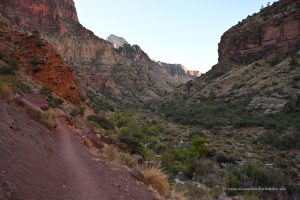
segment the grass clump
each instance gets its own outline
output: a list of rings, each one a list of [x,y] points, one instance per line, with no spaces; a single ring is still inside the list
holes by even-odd
[[[31,117],[42,124],[46,126],[48,129],[53,130],[56,128],[56,123],[54,115],[49,111],[45,112],[41,111],[31,107],[27,107],[26,110],[26,111],[29,115]]]
[[[10,75],[0,75],[0,96],[6,98],[7,98],[15,93],[20,91],[25,93],[30,91],[31,90],[30,87],[18,80],[16,76]]]
[[[160,193],[160,194],[167,195],[169,191],[169,187],[168,178],[167,176],[162,169],[158,166],[151,166],[151,167],[143,169],[142,172],[142,173],[144,177],[144,182],[149,185],[150,185]]]
[[[118,148],[112,145],[105,145],[103,149],[103,154],[106,159],[117,164],[129,167],[130,168],[137,168],[138,166],[138,161],[136,157],[128,153],[120,151]]]

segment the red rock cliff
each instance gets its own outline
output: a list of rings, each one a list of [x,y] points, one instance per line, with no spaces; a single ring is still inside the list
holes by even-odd
[[[279,61],[288,55],[297,51],[300,46],[300,0],[282,0],[264,9],[258,14],[254,14],[253,16],[249,17],[227,31],[222,37],[219,46],[219,63],[230,62],[238,64],[247,64],[259,60],[265,60],[271,62]]]
[[[79,23],[75,7],[73,0],[38,0],[40,1],[32,0],[31,1],[25,0],[0,0],[0,7],[1,11],[5,17],[9,18],[15,25],[22,26],[32,29],[40,30],[46,32],[66,32],[75,31],[82,26]]]

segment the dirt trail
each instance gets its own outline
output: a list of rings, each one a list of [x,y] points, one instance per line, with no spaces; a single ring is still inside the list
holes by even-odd
[[[18,110],[0,99],[0,199],[11,200],[149,200],[153,199],[152,195],[144,184],[138,182],[130,176],[127,170],[115,167],[108,163],[93,160],[87,149],[81,142],[73,130],[63,118],[58,119],[58,126],[56,132],[52,133],[43,126],[29,118],[22,110]]]
[[[61,154],[69,170],[68,170],[71,180],[70,182],[74,192],[73,197],[74,200],[85,200],[126,199],[130,200],[135,199],[152,199],[151,194],[147,191],[145,191],[145,186],[140,185],[134,180],[130,176],[127,172],[119,169],[112,171],[112,167],[104,163],[93,161],[85,148],[74,135],[74,133],[66,121],[61,117],[57,122],[57,131],[60,139],[59,143]],[[141,189],[137,187],[143,187],[142,191]]]
[[[103,196],[101,189],[102,188],[98,188],[91,175],[86,164],[83,159],[79,157],[79,155],[76,151],[74,143],[76,141],[72,141],[70,130],[67,126],[64,120],[62,119],[57,121],[58,126],[57,127],[57,133],[59,133],[61,138],[60,142],[60,150],[63,157],[66,163],[73,178],[73,182],[76,183],[76,189],[78,194],[81,198],[77,200],[86,199],[97,199],[97,197]],[[68,186],[63,186],[66,187]]]

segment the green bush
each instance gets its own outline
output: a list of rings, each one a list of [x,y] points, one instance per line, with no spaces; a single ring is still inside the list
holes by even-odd
[[[40,89],[39,93],[44,95],[48,97],[52,97],[52,91],[49,89],[44,87]]]
[[[72,109],[71,113],[70,111],[70,115],[74,117],[78,115],[83,116],[84,115],[85,107],[81,107],[77,108]]]
[[[128,125],[126,127],[122,127],[120,130],[119,141],[120,139],[121,144],[125,145],[131,153],[133,153],[138,154],[142,156],[146,159],[149,157],[153,157],[153,152],[145,147],[143,144],[147,141],[147,136],[146,134],[142,132],[141,127],[135,122],[137,121],[130,121]]]
[[[261,143],[266,145],[270,145],[280,150],[287,150],[296,149],[300,149],[300,142],[299,138],[300,136],[300,132],[296,130],[296,131],[287,132],[281,131],[274,131],[270,130],[265,133],[261,134],[256,140],[257,143]]]
[[[0,74],[5,75],[11,75],[15,74],[15,73],[19,68],[18,64],[16,60],[11,60],[13,61],[10,61],[8,65],[0,67]]]
[[[59,106],[65,102],[63,100],[59,98],[49,97],[48,100],[48,105],[53,108],[55,108]]]
[[[206,146],[205,145],[205,139],[201,137],[197,136],[192,139],[190,144],[186,147],[176,148],[176,147],[170,150],[163,153],[161,159],[162,164],[167,170],[170,174],[174,176],[178,174],[181,170],[183,173],[186,178],[193,178],[193,174],[196,172],[197,168],[197,160],[202,159],[207,155],[208,150]]]
[[[102,116],[96,115],[91,115],[87,117],[87,120],[90,121],[94,122],[98,124],[103,128],[106,130],[110,130],[114,129],[114,124],[106,118]]]
[[[253,163],[247,162],[249,163],[246,163],[241,166],[237,166],[233,167],[227,172],[226,179],[226,187],[231,188],[236,188],[263,187],[282,187],[287,185],[288,181],[288,179],[284,173],[278,169],[270,168],[265,167],[257,163]],[[241,191],[226,191],[231,195],[235,195]]]

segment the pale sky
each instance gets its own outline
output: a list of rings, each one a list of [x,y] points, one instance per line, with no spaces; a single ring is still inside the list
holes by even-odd
[[[111,33],[124,38],[131,44],[138,44],[152,59],[169,63],[180,63],[189,69],[193,69],[205,72],[209,70],[218,61],[218,44],[223,33],[238,22],[255,12],[259,12],[262,5],[267,5],[267,2],[275,2],[270,0],[75,0],[76,7],[81,24],[92,31],[98,36],[105,40]]]

